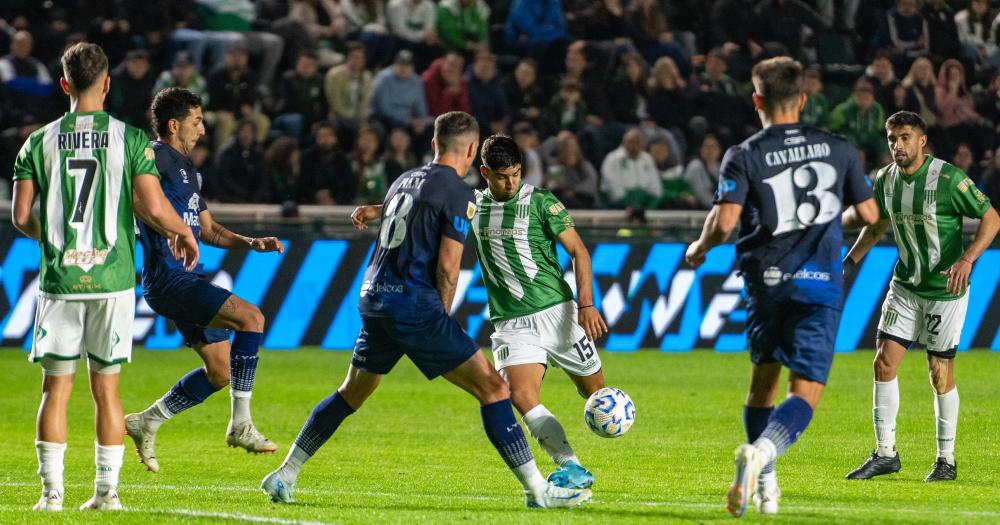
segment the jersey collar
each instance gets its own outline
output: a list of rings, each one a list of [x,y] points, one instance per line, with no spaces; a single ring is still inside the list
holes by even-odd
[[[920,177],[926,174],[930,164],[935,159],[929,154],[925,154],[925,160],[918,170],[911,175],[908,175],[903,172],[897,164],[897,174],[902,181],[907,184],[911,184]]]

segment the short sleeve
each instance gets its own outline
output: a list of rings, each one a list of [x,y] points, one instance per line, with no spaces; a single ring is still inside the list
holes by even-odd
[[[35,140],[35,135],[31,135],[23,144],[15,160],[13,176],[13,180],[38,180],[38,175],[36,168],[33,144],[37,145],[39,141]]]
[[[738,145],[728,149],[723,158],[720,168],[719,182],[714,199],[714,203],[728,202],[741,205],[745,204],[750,182],[745,164],[744,151]]]
[[[146,135],[141,130],[127,125],[126,132],[126,161],[128,164],[128,173],[131,178],[141,174],[150,174],[160,178],[160,175],[155,162],[155,154]]]
[[[460,181],[456,181],[444,196],[440,217],[441,227],[441,234],[462,243],[466,240],[472,220],[477,209],[473,190]]]
[[[953,181],[954,188],[951,194],[951,202],[954,210],[965,217],[974,218],[981,218],[990,209],[991,205],[989,198],[976,187],[972,180],[967,177],[964,173],[956,170],[951,177]]]
[[[876,202],[878,207],[880,219],[889,219],[890,217],[886,208],[884,200],[882,196],[884,195],[885,174],[885,170],[881,170],[875,177],[873,181],[873,188]]]
[[[542,192],[540,198],[536,199],[534,205],[536,208],[535,212],[540,220],[544,231],[551,234],[553,238],[558,236],[565,231],[575,227],[574,221],[563,203],[551,193],[547,192]]]
[[[853,147],[845,147],[847,151],[846,157],[847,167],[843,191],[843,204],[846,206],[852,206],[865,201],[873,197],[873,193],[867,176],[861,166],[859,157]]]

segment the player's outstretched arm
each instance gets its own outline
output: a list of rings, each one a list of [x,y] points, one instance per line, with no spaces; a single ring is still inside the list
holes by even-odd
[[[841,219],[843,229],[848,230],[854,230],[877,223],[880,218],[878,205],[873,197],[845,209]]]
[[[992,243],[1000,229],[1000,216],[994,208],[990,207],[980,220],[979,226],[972,242],[966,249],[961,258],[950,268],[943,272],[948,275],[948,289],[950,293],[957,295],[963,294],[968,284],[973,264]]]
[[[207,245],[228,249],[237,248],[245,248],[260,252],[274,252],[283,253],[285,248],[282,242],[274,237],[266,237],[258,238],[248,237],[234,233],[216,222],[208,210],[204,210],[199,213],[199,239]]]
[[[27,236],[35,240],[39,240],[41,235],[41,229],[39,220],[32,210],[35,198],[38,192],[37,184],[34,180],[28,179],[16,180],[14,186],[12,208],[12,222],[15,227]]]
[[[162,235],[167,238],[175,257],[184,261],[185,268],[189,271],[195,269],[199,256],[198,244],[190,228],[186,225],[167,200],[162,190],[158,177],[150,174],[139,174],[133,177],[133,207],[135,215],[146,224]]]
[[[593,294],[593,278],[591,260],[588,250],[574,228],[568,228],[556,237],[572,259],[577,288],[578,308],[578,322],[590,340],[595,341],[609,331],[607,325],[594,305]]]
[[[730,202],[720,202],[713,206],[706,219],[700,238],[689,246],[685,255],[685,261],[691,266],[696,268],[704,262],[706,253],[712,248],[724,242],[735,228],[743,209],[742,205]]]
[[[856,264],[867,254],[869,250],[883,238],[891,223],[890,219],[886,218],[872,224],[864,227],[861,231],[856,241],[849,251],[844,260],[844,270],[846,276],[852,273]]]
[[[381,216],[382,209],[382,205],[365,205],[356,208],[352,213],[351,218],[354,227],[358,230],[365,230],[367,227],[367,223]]]
[[[463,243],[446,236],[441,236],[436,273],[436,284],[446,313],[450,313],[453,300],[456,292],[461,262],[461,258],[464,247]]]

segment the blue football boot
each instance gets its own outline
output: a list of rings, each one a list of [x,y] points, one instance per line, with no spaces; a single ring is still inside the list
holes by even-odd
[[[562,488],[585,489],[592,486],[594,482],[594,477],[592,473],[579,464],[573,461],[567,461],[564,465],[555,470],[547,479],[550,483]]]

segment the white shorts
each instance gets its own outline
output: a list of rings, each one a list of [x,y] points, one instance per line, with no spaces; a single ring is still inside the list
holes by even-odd
[[[917,342],[925,345],[928,352],[940,354],[952,355],[959,342],[968,304],[968,293],[958,299],[947,301],[936,301],[922,298],[891,281],[886,298],[883,304],[882,313],[878,328],[879,332],[910,342]]]
[[[587,338],[583,329],[577,322],[577,304],[573,301],[567,301],[531,315],[500,321],[495,324],[495,333],[491,335],[495,369],[500,370],[509,366],[525,364],[551,364],[577,376],[589,376],[601,370],[602,364],[595,345]]]
[[[57,299],[43,293],[39,295],[36,309],[35,334],[29,358],[33,362],[41,361],[45,358],[64,361],[75,360],[85,356],[103,365],[111,365],[130,361],[132,349],[132,326],[135,313],[135,295],[132,289],[120,295],[101,299],[77,300]]]

